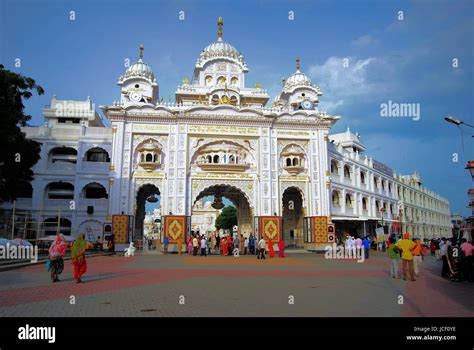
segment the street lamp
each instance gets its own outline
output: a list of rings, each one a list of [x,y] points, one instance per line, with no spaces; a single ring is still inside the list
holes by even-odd
[[[448,116],[443,119],[448,122],[457,125],[457,126],[462,125],[466,125],[466,126],[474,128],[474,126],[463,121],[456,119],[455,118],[451,116]]]

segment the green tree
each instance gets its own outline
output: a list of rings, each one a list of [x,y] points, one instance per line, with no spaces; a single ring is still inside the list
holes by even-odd
[[[32,116],[25,114],[24,109],[23,99],[28,100],[32,95],[33,89],[41,96],[45,91],[31,78],[6,70],[3,65],[0,65],[0,201],[11,201],[15,199],[22,183],[31,181],[33,178],[33,172],[31,169],[37,162],[40,158],[40,150],[41,144],[35,141],[26,138],[20,127],[26,126]]]
[[[233,231],[232,230],[233,226],[237,225],[237,211],[235,207],[233,206],[228,206],[224,207],[220,214],[216,219],[215,223],[216,229],[225,229]]]

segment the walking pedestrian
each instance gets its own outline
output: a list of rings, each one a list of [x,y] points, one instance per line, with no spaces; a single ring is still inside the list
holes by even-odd
[[[166,235],[164,239],[164,254],[166,255],[168,253],[169,239],[167,235]]]
[[[249,246],[251,256],[256,254],[255,248],[256,240],[252,233],[251,232],[249,239]]]
[[[390,259],[391,264],[390,265],[390,276],[393,278],[397,279],[398,277],[398,250],[395,243],[396,242],[395,238],[392,237],[390,240],[391,245],[390,243],[388,250],[388,254]]]
[[[187,248],[188,246],[188,255],[191,255],[193,250],[193,238],[195,238],[191,235],[188,241]]]
[[[74,271],[74,278],[76,283],[81,283],[82,281],[81,277],[84,275],[87,270],[87,263],[85,258],[86,248],[87,243],[84,239],[85,236],[84,233],[80,233],[77,240],[74,243],[71,249],[71,258],[73,263]]]
[[[50,270],[51,278],[52,282],[58,282],[59,280],[58,276],[61,274],[64,268],[64,262],[63,258],[69,245],[64,236],[58,233],[55,240],[50,247],[48,251],[48,255],[50,262]]]
[[[461,246],[460,247],[462,259],[463,276],[466,281],[472,282],[474,281],[473,270],[473,252],[474,246],[464,238],[463,237]]]
[[[420,240],[418,238],[414,238],[413,241],[415,244],[415,246],[413,250],[413,254],[414,272],[416,276],[419,276],[420,271],[421,267],[423,252],[422,253],[422,248]]]
[[[280,240],[278,243],[279,251],[279,256],[280,258],[284,258],[285,257],[284,252],[284,240]]]
[[[449,277],[449,269],[447,257],[447,241],[445,237],[442,237],[439,245],[441,258],[443,263],[441,275],[443,277]]]
[[[257,259],[260,259],[265,260],[265,241],[263,237],[262,237],[258,243],[258,254],[259,252]]]
[[[197,238],[195,236],[192,241],[193,247],[193,256],[196,256],[197,255],[199,243]]]
[[[269,237],[268,241],[268,245],[269,257],[272,258],[275,256],[275,252],[273,247],[273,243],[271,239]]]
[[[407,278],[407,268],[408,266],[411,281],[416,281],[414,274],[413,254],[412,252],[416,245],[413,241],[409,239],[409,233],[405,233],[402,240],[396,243],[397,248],[402,252],[402,267],[403,279],[406,280]]]
[[[364,255],[365,259],[367,259],[369,258],[370,246],[370,241],[368,237],[369,236],[366,236],[363,242],[364,251]]]
[[[244,243],[244,255],[247,255],[248,253],[249,242],[249,238],[247,237],[246,236]]]
[[[201,245],[201,256],[206,256],[207,243],[206,239],[203,234],[203,236],[201,238],[201,243],[200,241]]]

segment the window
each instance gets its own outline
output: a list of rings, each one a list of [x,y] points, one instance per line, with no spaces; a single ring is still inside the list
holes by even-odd
[[[339,175],[339,169],[337,161],[333,160],[331,162],[331,173],[335,175]]]
[[[97,147],[90,149],[86,152],[86,157],[85,157],[87,162],[110,162],[110,159],[108,154],[104,149]]]
[[[220,77],[219,77],[217,81],[219,85],[220,84],[225,84],[226,82],[226,78],[222,76]]]
[[[361,182],[362,184],[366,184],[366,177],[365,172],[361,171]]]
[[[77,160],[77,152],[74,148],[68,147],[62,146],[64,147],[57,147],[52,149],[49,154],[50,160],[50,162],[55,164],[60,163],[65,164],[76,164]]]
[[[286,166],[291,166],[292,163],[291,158],[287,158],[286,161]]]
[[[220,100],[218,95],[213,95],[212,100],[211,98],[211,103],[212,105],[216,105],[219,104]]]
[[[108,196],[106,190],[101,184],[95,183],[91,183],[87,185],[86,185],[83,190],[83,197],[87,199],[97,199],[108,198]]]
[[[351,179],[351,174],[350,167],[346,165],[345,167],[344,165],[344,177],[348,179]]]
[[[333,206],[338,207],[340,207],[340,192],[335,190],[332,194],[332,200]]]
[[[146,162],[152,162],[153,158],[152,154],[151,153],[147,153],[145,157]]]
[[[213,162],[215,163],[219,163],[219,156],[217,155],[216,154],[213,158]]]
[[[64,182],[54,182],[47,185],[46,190],[46,198],[51,199],[73,199],[74,197],[74,187],[72,184]]]
[[[364,197],[362,200],[362,206],[363,210],[368,210],[368,202],[367,198]]]
[[[238,78],[236,77],[232,77],[231,80],[231,85],[232,85],[236,86],[238,83]]]
[[[354,207],[352,205],[352,195],[350,194],[346,194],[346,207],[350,208]]]
[[[293,158],[293,164],[291,165],[295,166],[298,166],[298,158]]]

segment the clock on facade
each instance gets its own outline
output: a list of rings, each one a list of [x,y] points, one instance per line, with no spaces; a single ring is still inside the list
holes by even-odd
[[[135,91],[136,92],[131,92],[129,96],[130,100],[134,102],[137,102],[141,101],[142,97],[142,95],[140,93]]]
[[[306,99],[302,101],[301,105],[304,109],[308,110],[313,109],[313,102],[307,99]]]

